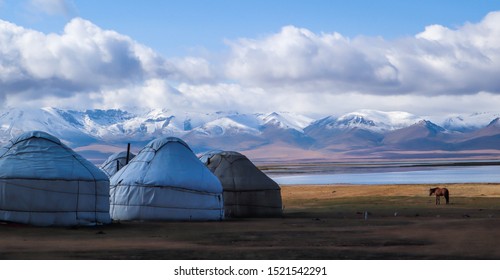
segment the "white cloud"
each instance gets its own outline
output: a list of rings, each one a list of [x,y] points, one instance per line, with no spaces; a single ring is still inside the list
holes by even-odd
[[[500,104],[500,95],[484,92],[474,94],[450,96],[446,95],[438,95],[434,96],[405,94],[397,95],[376,95],[357,92],[350,92],[335,94],[327,92],[319,92],[312,94],[310,92],[290,91],[283,92],[282,89],[278,89],[243,86],[235,83],[204,84],[200,85],[188,84],[182,83],[177,88],[179,95],[175,98],[170,99],[169,108],[184,108],[192,111],[211,112],[219,110],[236,110],[243,113],[281,111],[294,112],[313,117],[320,117],[331,114],[339,115],[365,108],[386,111],[405,111],[421,115],[446,115],[456,113],[468,113],[488,111],[497,112]]]
[[[277,34],[258,40],[243,39],[229,44],[232,50],[231,56],[227,64],[227,75],[246,84],[257,85],[290,85],[294,87],[308,87],[312,84],[318,86],[320,90],[329,89],[333,92],[343,92],[358,88],[372,88],[385,87],[389,89],[398,83],[397,76],[397,70],[386,57],[386,52],[390,46],[385,42],[379,39],[359,38],[353,40],[344,37],[337,33],[329,34],[315,34],[306,29],[297,28],[293,26],[286,26]]]
[[[312,84],[318,85],[317,89],[322,91],[328,88],[332,94],[356,91],[368,94],[417,94],[430,95],[473,94],[483,91],[500,93],[500,79],[495,78],[500,75],[500,12],[489,13],[481,22],[474,24],[469,23],[455,30],[437,25],[427,26],[425,31],[413,37],[390,41],[380,38],[358,37],[350,39],[336,33],[327,33],[315,34],[308,30],[291,26],[284,27],[279,33],[258,39],[241,39],[230,43],[231,55],[227,63],[227,75],[245,84],[275,86],[291,85],[296,88],[308,88]]]
[[[155,57],[153,52],[126,37],[112,31],[101,30],[90,22],[77,18],[68,23],[62,35],[52,34],[47,35],[36,31],[25,29],[4,21],[0,21],[0,38],[2,42],[0,46],[0,61],[2,66],[9,70],[0,72],[0,80],[7,92],[20,92],[41,89],[57,92],[67,92],[78,91],[125,82],[156,74],[158,64],[164,63],[160,57]]]
[[[151,49],[134,41],[130,38],[113,31],[102,29],[90,22],[76,17],[66,25],[62,34],[46,34],[17,26],[11,23],[0,20],[0,85],[2,89],[0,97],[4,98],[9,95],[9,100],[32,99],[36,100],[50,97],[67,98],[77,95],[96,93],[106,94],[112,92],[129,92],[129,96],[121,96],[135,101],[136,95],[146,94],[144,91],[132,92],[127,89],[150,89],[151,82],[160,79],[173,79],[177,81],[189,81],[206,80],[213,76],[209,63],[201,58],[188,58],[169,61],[159,55]],[[93,99],[89,98],[88,105],[92,106]],[[152,99],[160,99],[164,97],[157,96]]]
[[[500,12],[489,13],[480,23],[467,23],[455,30],[439,25],[427,26],[424,31],[414,36],[389,41],[382,38],[364,37],[348,38],[336,33],[315,33],[309,30],[292,26],[283,27],[278,33],[259,38],[245,38],[228,42],[230,49],[223,60],[220,55],[203,57],[164,58],[151,49],[126,36],[110,30],[104,30],[89,21],[77,18],[70,21],[61,34],[46,34],[25,28],[0,20],[0,96],[8,106],[25,105],[41,106],[119,108],[139,106],[155,108],[159,107],[200,111],[237,110],[245,112],[290,111],[313,115],[335,114],[365,108],[384,110],[401,110],[430,115],[434,112],[458,113],[500,108]]]
[[[179,58],[171,60],[175,68],[177,76],[173,77],[178,80],[187,81],[191,83],[201,83],[214,81],[217,77],[215,68],[210,62],[203,58],[197,57],[187,57],[183,58]]]
[[[257,87],[245,87],[235,83],[225,83],[221,82],[216,84],[199,84],[199,85],[184,83],[180,84],[177,88],[185,100],[183,104],[178,104],[185,108],[189,108],[189,110],[200,111],[237,110],[243,112],[258,112],[270,107],[276,106],[276,102],[272,102],[273,95],[261,88]]]

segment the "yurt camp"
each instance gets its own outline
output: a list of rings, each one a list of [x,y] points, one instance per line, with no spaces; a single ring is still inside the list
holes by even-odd
[[[127,151],[122,151],[113,154],[109,156],[105,162],[101,164],[100,169],[110,177],[112,176],[118,171],[126,165],[129,161],[135,157],[135,154],[131,153]]]
[[[32,131],[23,134],[10,140],[5,146],[0,149],[0,220],[42,226],[59,226],[92,225],[110,223],[109,206],[109,179],[101,170],[66,146],[58,139],[44,132]]]
[[[171,137],[166,137],[151,141],[139,152],[137,156],[110,178],[110,212],[112,219],[117,220],[221,220],[224,216],[222,189],[221,182],[198,159],[187,144],[179,138]]]
[[[225,215],[228,217],[270,217],[282,215],[282,206],[281,191],[279,185],[261,171],[245,156],[237,152],[227,151],[223,151],[205,156],[204,162],[211,171],[218,177],[222,184],[223,188]]]

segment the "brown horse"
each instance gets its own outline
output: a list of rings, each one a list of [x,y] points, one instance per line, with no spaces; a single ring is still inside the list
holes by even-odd
[[[429,196],[433,195],[434,193],[436,196],[436,205],[440,204],[440,197],[443,196],[444,196],[446,200],[446,204],[449,204],[449,192],[447,188],[441,188],[438,187],[434,188],[430,188],[429,191]]]

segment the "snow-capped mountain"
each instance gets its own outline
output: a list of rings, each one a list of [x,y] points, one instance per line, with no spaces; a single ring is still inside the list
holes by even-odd
[[[315,126],[324,129],[339,129],[343,130],[351,128],[357,128],[369,130],[380,133],[406,127],[411,125],[423,119],[422,118],[406,112],[395,111],[387,112],[372,110],[367,110],[365,109],[345,114],[339,117],[331,116],[321,119],[312,123],[310,129]]]
[[[26,131],[35,130],[41,130],[50,132],[55,136],[61,139],[70,145],[85,145],[97,141],[96,137],[85,130],[83,123],[74,117],[71,113],[53,108],[47,108],[28,110],[14,108],[0,111],[0,140],[3,144],[13,137],[18,135]]]
[[[261,114],[257,117],[262,120],[263,124],[261,125],[275,126],[284,129],[292,129],[304,133],[303,129],[313,122],[314,120],[308,117],[302,115],[286,112],[277,113],[273,112],[269,114]]]
[[[500,117],[500,113],[493,113],[483,112],[481,113],[476,113],[465,115],[457,115],[449,116],[444,120],[442,122],[442,127],[449,130],[463,132],[468,132],[482,128],[486,126],[493,120]]]
[[[386,134],[382,143],[392,147],[405,150],[406,149],[430,150],[435,149],[447,149],[451,146],[447,140],[451,139],[451,134],[443,128],[427,120],[422,120],[410,126],[392,131]]]
[[[244,122],[239,122],[235,120],[230,117],[221,117],[221,118],[208,122],[199,127],[193,129],[191,133],[194,133],[199,135],[210,136],[214,137],[217,136],[230,136],[240,134],[258,134],[259,131],[258,128],[252,125],[245,124]]]
[[[104,160],[108,154],[124,147],[126,143],[132,143],[136,151],[153,138],[165,136],[175,136],[184,139],[196,153],[201,153],[210,150],[238,150],[262,158],[300,158],[309,156],[326,160],[357,157],[362,158],[378,158],[404,157],[410,154],[415,154],[433,157],[437,155],[445,157],[464,156],[460,151],[467,151],[466,156],[486,157],[490,154],[500,153],[500,113],[483,113],[450,116],[439,118],[422,117],[404,112],[385,112],[373,110],[361,110],[337,116],[333,115],[316,120],[299,114],[283,112],[241,114],[237,112],[178,112],[167,109],[160,109],[131,112],[113,109],[109,110],[88,110],[82,111],[53,108],[29,109],[10,108],[0,110],[0,142],[5,143],[11,138],[25,131],[38,130],[49,132],[80,152],[98,162]],[[431,153],[425,154],[425,151],[441,151]]]

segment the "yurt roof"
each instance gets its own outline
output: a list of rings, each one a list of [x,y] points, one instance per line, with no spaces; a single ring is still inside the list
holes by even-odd
[[[164,146],[169,143],[178,143],[182,145],[192,152],[192,150],[187,143],[180,139],[181,138],[173,137],[164,137],[162,138],[156,139],[149,142],[145,147],[146,148],[150,148],[155,150],[159,150],[160,149]]]
[[[253,164],[245,155],[232,151],[225,151],[212,155],[212,156],[207,164],[208,168],[219,178],[225,190],[249,190],[280,189],[279,185],[270,178]]]
[[[30,131],[21,134],[9,140],[10,145],[8,144],[4,146],[1,150],[0,154],[0,158],[6,151],[5,148],[10,147],[28,139],[33,138],[45,139],[45,140],[53,142],[59,145],[63,143],[57,138],[45,132],[41,131]]]
[[[203,191],[217,193],[222,191],[222,187],[218,179],[203,165],[185,142],[178,138],[174,137],[167,137],[154,140],[149,143],[124,167],[111,177],[111,186],[119,184],[138,186],[136,185],[157,186],[182,188],[190,190]]]
[[[103,171],[109,176],[111,176],[117,172],[117,160],[119,163],[119,169],[123,168],[126,164],[127,155],[127,151],[121,151],[113,154],[108,157],[105,162],[102,163],[99,168]],[[135,154],[131,153],[129,153],[129,163],[135,156]]]
[[[121,151],[119,152],[118,152],[111,154],[103,164],[103,165],[108,162],[119,159],[124,158],[126,158],[127,154],[127,151]],[[132,153],[129,154],[132,155]]]
[[[55,137],[45,132],[39,131],[31,131],[22,134],[10,140],[4,147],[0,148],[0,178],[7,178],[46,179],[69,180],[108,180],[107,176],[93,164],[85,159],[68,147]]]
[[[202,163],[206,165],[208,160],[213,156],[216,154],[223,152],[222,150],[211,150],[206,152],[199,157],[199,159]]]

